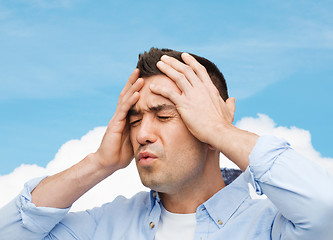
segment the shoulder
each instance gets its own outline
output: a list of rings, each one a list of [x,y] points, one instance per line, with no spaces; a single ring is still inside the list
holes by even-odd
[[[270,227],[272,223],[273,223],[276,216],[279,212],[275,205],[267,198],[265,199],[254,199],[250,196],[248,196],[248,197],[244,202],[238,211],[236,215],[243,216],[244,214],[246,215],[254,221],[253,223],[254,225],[256,221],[258,224],[262,224],[264,221],[266,226]]]
[[[106,203],[101,206],[93,208],[88,210],[77,212],[72,212],[68,213],[64,219],[63,218],[60,225],[59,223],[53,232],[55,234],[61,234],[58,236],[68,236],[65,234],[70,234],[74,236],[79,236],[84,239],[92,239],[92,234],[96,231],[97,227],[105,231],[112,226],[123,223],[123,221],[118,220],[125,219],[130,215],[135,219],[139,219],[144,216],[147,211],[147,202],[149,202],[149,192],[139,192],[132,197],[128,198],[121,196],[116,197],[112,202]],[[63,239],[68,239],[66,238],[60,238]]]

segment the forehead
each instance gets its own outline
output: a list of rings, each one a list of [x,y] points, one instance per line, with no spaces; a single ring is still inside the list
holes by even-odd
[[[138,101],[133,107],[133,109],[138,110],[147,110],[152,107],[159,105],[167,104],[168,105],[174,105],[170,100],[160,95],[157,95],[151,92],[149,85],[153,83],[155,85],[167,90],[174,91],[180,93],[180,91],[176,85],[171,79],[164,75],[156,75],[150,77],[144,78],[144,84],[143,88],[139,91],[140,95],[140,97]]]

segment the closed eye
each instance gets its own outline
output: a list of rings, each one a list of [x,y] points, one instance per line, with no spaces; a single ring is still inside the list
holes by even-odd
[[[132,126],[134,126],[138,124],[141,120],[142,119],[137,119],[139,120],[131,121],[130,124]]]
[[[158,116],[158,118],[162,120],[166,120],[170,118],[170,116]]]

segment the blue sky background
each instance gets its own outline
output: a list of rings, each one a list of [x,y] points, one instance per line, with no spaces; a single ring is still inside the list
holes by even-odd
[[[7,174],[23,163],[44,166],[52,159],[62,144],[71,139],[79,138],[97,126],[106,126],[114,111],[119,93],[136,64],[137,54],[154,46],[191,52],[205,57],[216,63],[227,79],[230,95],[237,98],[236,121],[246,116],[254,116],[258,113],[264,113],[271,117],[278,125],[302,128],[310,131],[314,147],[325,157],[333,157],[333,150],[330,138],[333,132],[333,109],[331,100],[333,85],[333,1],[205,1],[151,1],[23,0],[2,0],[0,4],[0,121],[0,175]]]

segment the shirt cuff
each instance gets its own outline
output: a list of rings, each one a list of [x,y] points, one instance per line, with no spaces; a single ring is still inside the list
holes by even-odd
[[[286,140],[272,136],[265,135],[258,138],[257,142],[249,156],[249,166],[244,173],[248,176],[248,182],[251,183],[257,194],[262,195],[263,193],[260,184],[262,176],[266,174],[271,169],[275,162],[278,157],[284,152],[289,149],[291,149],[290,144]]]
[[[47,233],[51,231],[57,223],[61,221],[69,211],[70,207],[65,209],[61,209],[46,207],[36,207],[31,201],[31,193],[36,186],[46,177],[35,178],[29,181],[25,184],[24,188],[21,192],[17,199],[17,206],[19,211],[21,215],[23,225],[28,229],[33,232],[40,233]]]

